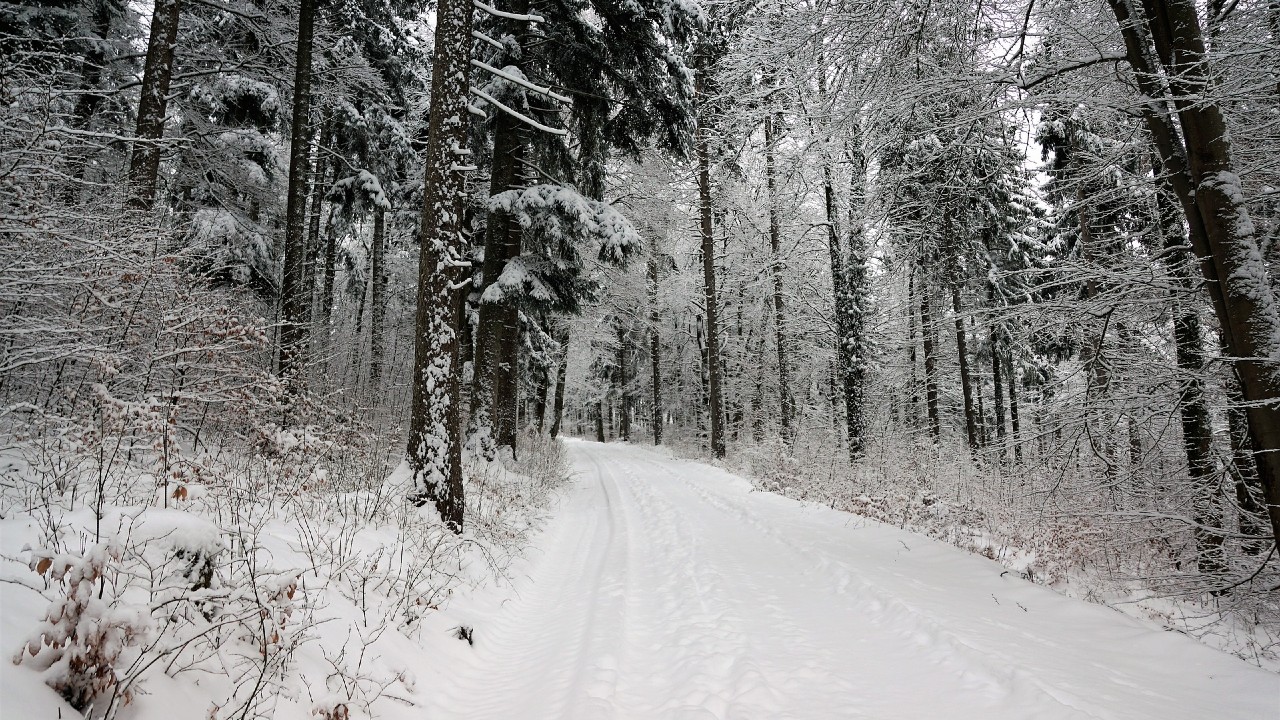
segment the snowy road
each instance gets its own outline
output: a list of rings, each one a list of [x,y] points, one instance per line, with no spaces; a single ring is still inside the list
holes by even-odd
[[[632,447],[571,441],[570,450],[579,477],[544,535],[514,598],[489,615],[476,618],[476,645],[457,654],[432,684],[436,706],[424,717],[515,720],[539,718],[946,718],[1160,718],[1280,718],[1280,678],[1175,634],[1161,632],[1106,608],[1069,599],[1006,574],[999,565],[915,535],[821,508],[750,490],[748,483],[719,470]]]

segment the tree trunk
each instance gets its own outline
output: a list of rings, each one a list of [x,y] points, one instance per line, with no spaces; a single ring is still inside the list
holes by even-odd
[[[334,209],[331,204],[324,230],[325,236],[322,261],[323,265],[323,280],[321,289],[320,308],[321,316],[319,325],[327,331],[331,324],[335,298],[334,294],[335,290],[337,255],[337,234],[333,224]],[[338,172],[335,166],[335,177]]]
[[[661,445],[664,421],[662,392],[661,359],[661,347],[659,334],[658,289],[658,257],[655,253],[650,259],[648,266],[648,285],[650,305],[650,339],[653,439],[655,445]]]
[[[1176,362],[1183,377],[1179,401],[1183,445],[1192,491],[1192,506],[1197,567],[1202,574],[1217,574],[1226,569],[1221,531],[1221,518],[1218,508],[1219,490],[1212,447],[1213,432],[1210,413],[1204,396],[1203,377],[1206,371],[1200,318],[1194,307],[1175,295],[1173,299],[1174,315],[1173,328]],[[1191,268],[1196,259],[1187,249],[1187,241],[1168,182],[1158,181],[1159,189],[1156,202],[1169,268],[1179,287],[1178,294],[1189,299],[1197,290]],[[1157,159],[1153,164],[1158,178],[1161,174]]]
[[[1022,447],[1020,441],[1020,423],[1018,399],[1018,386],[1020,381],[1019,372],[1012,360],[1013,356],[1011,351],[1005,357],[1005,365],[1008,382],[1008,390],[1011,436],[1015,462],[1022,462]]]
[[[465,147],[470,114],[467,109],[470,36],[472,24],[472,4],[463,0],[439,0],[435,34],[428,136],[425,152],[424,204],[420,224],[421,237],[412,403],[406,458],[413,474],[416,502],[434,502],[442,519],[455,533],[462,531],[464,507],[461,458],[460,397],[460,376],[457,341],[461,310],[454,283],[459,279],[458,267],[463,256],[466,179],[462,171],[454,170],[454,148]]]
[[[304,386],[304,375],[307,362],[308,322],[311,293],[305,282],[305,266],[307,259],[305,240],[305,210],[310,140],[310,92],[315,0],[300,0],[294,77],[289,177],[284,244],[284,268],[281,295],[280,359],[279,374],[296,392]]]
[[[701,243],[706,321],[706,363],[708,375],[708,404],[711,454],[716,458],[723,458],[726,454],[724,427],[721,368],[718,337],[718,314],[715,273],[715,264],[710,177],[710,141],[703,86],[702,70],[697,75],[699,102],[696,132]]]
[[[847,451],[852,462],[856,462],[862,455],[865,443],[865,421],[863,416],[861,378],[858,359],[854,354],[859,342],[860,319],[854,306],[851,271],[847,266],[839,238],[838,218],[830,159],[824,159],[824,200],[827,222],[829,252],[833,287],[833,301],[835,320],[836,375],[834,384],[842,397],[846,426]],[[849,230],[852,242],[856,229],[851,226]]]
[[[1268,525],[1266,521],[1266,509],[1262,501],[1263,494],[1248,431],[1248,421],[1243,407],[1236,379],[1231,375],[1227,379],[1228,423],[1232,449],[1232,460],[1230,468],[1233,479],[1239,518],[1240,533],[1263,541],[1251,540],[1243,543],[1243,549],[1250,554],[1257,554],[1267,550]]]
[[[936,337],[937,329],[933,319],[929,287],[923,274],[920,277],[920,309],[923,346],[927,410],[930,434],[935,444],[939,442],[941,431],[939,409],[939,395],[937,379]]]
[[[952,287],[952,307],[954,314],[954,320],[960,379],[962,390],[967,441],[971,450],[977,452],[980,447],[980,439],[978,435],[977,410],[974,403],[972,382],[969,365],[966,333],[963,320],[960,288]]]
[[[989,344],[992,367],[995,421],[994,438],[999,447],[1000,454],[1003,459],[1007,450],[1006,445],[1005,405],[1002,372],[1000,360],[1001,354],[999,346],[999,331],[994,324],[989,331]]]
[[[532,411],[534,416],[534,423],[537,433],[541,435],[545,427],[544,423],[548,402],[548,395],[551,391],[551,384],[549,375],[545,372],[540,374],[537,391],[534,402],[534,406]]]
[[[105,50],[114,19],[125,14],[124,0],[93,0],[89,14],[92,21],[93,36],[88,38],[88,46],[81,64],[81,90],[76,102],[72,117],[73,128],[86,130],[107,96],[100,87],[103,71],[107,62]],[[65,197],[68,203],[75,203],[79,197],[81,186],[92,150],[86,149],[74,152],[69,159],[68,175],[72,180],[67,186]]]
[[[785,326],[783,267],[780,244],[780,221],[777,197],[775,157],[775,115],[771,112],[766,115],[764,123],[766,178],[769,206],[769,235],[772,258],[773,304],[775,324],[775,341],[778,366],[778,386],[779,390],[781,434],[784,444],[790,446],[793,439],[793,421],[794,407],[790,389]]]
[[[1184,376],[1179,401],[1184,450],[1194,495],[1192,502],[1197,550],[1197,566],[1201,573],[1216,574],[1226,569],[1222,553],[1223,537],[1217,530],[1222,522],[1217,508],[1218,486],[1212,454],[1212,431],[1208,409],[1204,399],[1201,377],[1204,371],[1204,362],[1201,351],[1202,340],[1198,317],[1192,308],[1180,307],[1175,312],[1173,329],[1177,364]]]
[[[130,207],[141,210],[150,210],[153,205],[157,186],[161,149],[160,142],[163,136],[180,14],[180,0],[155,0],[141,87],[134,143],[129,169]],[[312,0],[302,0],[304,6],[309,6]]]
[[[1194,3],[1189,0],[1143,0],[1144,17],[1134,17],[1127,0],[1110,0],[1140,92],[1148,98],[1139,107],[1189,226],[1191,244],[1200,264],[1219,324],[1225,354],[1233,359],[1247,413],[1249,431],[1274,537],[1280,536],[1280,411],[1275,400],[1280,383],[1280,369],[1269,360],[1280,352],[1272,339],[1280,335],[1280,319],[1269,272],[1263,263],[1250,216],[1231,157],[1231,140],[1221,108],[1211,98],[1204,40]],[[1161,110],[1171,96],[1181,132],[1174,125],[1174,116]],[[1148,60],[1152,47],[1161,67],[1156,69]]]
[[[306,257],[304,288],[307,295],[308,316],[313,312],[317,284],[316,277],[323,249],[319,244],[321,208],[324,198],[329,165],[323,157],[325,139],[329,130],[329,120],[325,119],[317,133],[311,161],[312,173],[308,193]]]
[[[557,339],[561,347],[560,360],[557,375],[553,406],[553,420],[550,433],[551,438],[555,438],[560,434],[564,404],[564,395],[566,379],[569,344],[569,334],[567,330],[563,330]]]
[[[488,218],[473,372],[469,426],[482,455],[491,458],[497,446],[507,444],[514,448],[514,422],[510,417],[518,399],[512,389],[516,385],[513,355],[518,362],[518,310],[513,299],[486,297],[512,257],[519,253],[521,228],[507,213],[492,213]],[[490,176],[490,196],[521,186],[520,166],[525,147],[523,130],[519,121],[500,110],[495,118],[493,164]]]
[[[606,442],[604,423],[604,414],[605,410],[603,400],[597,400],[595,407],[595,427],[596,441],[602,443]]]
[[[920,415],[919,410],[920,400],[918,379],[916,374],[917,370],[917,308],[915,282],[915,269],[913,265],[909,268],[908,283],[908,302],[907,306],[908,322],[908,333],[907,342],[909,367],[910,421],[913,427],[918,427]]]
[[[375,397],[380,397],[379,389],[383,365],[383,328],[385,312],[387,275],[385,264],[385,210],[380,207],[375,207],[370,266],[371,277],[370,356],[370,388]]]
[[[616,362],[617,366],[616,378],[619,410],[618,433],[619,438],[625,441],[629,441],[631,432],[631,421],[630,398],[628,388],[629,380],[627,376],[628,354],[628,342],[625,329],[619,324],[617,330],[618,345]]]
[[[1086,325],[1080,353],[1081,363],[1086,372],[1086,385],[1085,430],[1091,449],[1104,464],[1104,472],[1109,481],[1116,481],[1119,471],[1117,452],[1112,438],[1117,424],[1112,422],[1111,379],[1109,364],[1103,352],[1110,315],[1109,314],[1097,330]],[[1092,217],[1088,199],[1085,195],[1083,187],[1077,186],[1076,209],[1081,255],[1086,263],[1091,263],[1096,249],[1092,229]],[[1095,278],[1091,277],[1085,281],[1084,296],[1087,301],[1099,297],[1100,289]]]

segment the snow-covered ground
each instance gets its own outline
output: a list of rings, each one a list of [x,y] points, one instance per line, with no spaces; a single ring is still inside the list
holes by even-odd
[[[1027,582],[991,562],[932,540],[821,507],[751,490],[749,482],[703,464],[673,459],[643,448],[570,441],[577,478],[513,589],[459,604],[449,614],[474,628],[474,647],[459,643],[428,659],[421,680],[430,718],[983,718],[1280,718],[1280,677],[1181,636]]]
[[[1120,718],[1259,719],[1280,717],[1280,677],[1143,621],[1030,584],[996,563],[927,538],[825,507],[753,490],[747,481],[716,468],[635,446],[567,441],[576,475],[524,557],[505,567],[511,582],[486,580],[497,544],[468,540],[456,549],[430,513],[392,513],[402,524],[345,525],[338,509],[253,506],[261,564],[253,574],[239,569],[250,555],[223,550],[213,592],[221,609],[206,623],[196,604],[169,619],[170,596],[146,592],[157,582],[138,575],[173,565],[172,549],[218,544],[232,525],[214,529],[207,510],[111,509],[103,526],[132,523],[133,554],[120,561],[115,581],[134,583],[107,607],[88,607],[81,619],[142,612],[149,645],[120,675],[137,678],[133,703],[115,708],[123,720],[187,720],[260,717],[276,720],[386,720],[780,718],[948,718]],[[0,518],[0,652],[21,657],[60,586],[30,571],[22,545],[39,543],[37,514],[23,511]],[[18,665],[0,662],[0,719],[76,718],[76,712],[44,683],[49,674],[38,659]],[[68,537],[94,523],[84,508],[55,516]],[[279,622],[256,638],[260,606]],[[462,627],[472,629],[472,645],[458,637]],[[264,606],[251,600],[278,588]]]

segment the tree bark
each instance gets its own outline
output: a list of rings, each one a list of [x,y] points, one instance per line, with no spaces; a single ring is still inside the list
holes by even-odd
[[[1011,439],[1013,447],[1015,462],[1022,462],[1022,448],[1020,440],[1020,423],[1018,399],[1018,387],[1020,380],[1020,374],[1013,360],[1012,349],[1005,357],[1004,365],[1006,369],[1009,404]]]
[[[157,187],[161,149],[160,142],[163,137],[181,6],[179,0],[156,0],[153,9],[139,103],[134,143],[129,169],[130,207],[141,210],[151,210]],[[306,5],[312,0],[301,0]]]
[[[323,159],[324,141],[328,134],[329,122],[327,117],[319,128],[317,133],[310,163],[312,170],[308,193],[306,254],[305,277],[305,291],[308,297],[307,303],[309,319],[313,311],[316,292],[316,277],[323,250],[319,243],[321,209],[324,199],[326,182],[330,164]]]
[[[919,411],[920,399],[917,372],[917,309],[915,277],[915,269],[913,265],[908,272],[908,302],[907,306],[908,322],[908,334],[907,341],[909,368],[910,420],[913,427],[918,427],[920,415]]]
[[[518,309],[513,298],[485,298],[488,289],[496,283],[510,259],[520,252],[520,226],[506,213],[493,213],[488,217],[472,384],[470,430],[481,454],[491,458],[498,445],[515,446],[515,423],[512,417],[518,398],[518,384],[515,377],[518,361]],[[493,165],[490,175],[490,196],[521,186],[520,164],[524,157],[525,143],[521,122],[502,111],[495,117]]]
[[[699,103],[696,122],[696,151],[698,167],[699,205],[706,331],[706,362],[708,377],[708,404],[711,454],[716,458],[723,458],[726,454],[724,427],[721,368],[718,335],[718,300],[716,292],[715,264],[710,176],[710,142],[703,76],[704,70],[700,70],[697,76]]]
[[[308,321],[311,293],[305,282],[305,265],[307,261],[307,250],[305,242],[305,210],[310,142],[310,94],[315,0],[300,0],[294,78],[289,174],[284,245],[284,269],[281,290],[281,311],[279,375],[297,392],[304,387],[307,359]]]
[[[413,381],[413,396],[406,458],[413,475],[416,503],[433,502],[443,521],[458,534],[462,531],[464,508],[461,459],[460,386],[457,339],[462,305],[457,300],[458,267],[463,256],[466,177],[454,168],[454,148],[465,147],[470,116],[467,107],[472,4],[464,0],[439,0],[432,67],[431,105],[425,159],[424,203],[420,224],[421,241]]]
[[[564,395],[566,380],[569,343],[569,334],[567,330],[563,330],[556,339],[561,347],[560,360],[557,372],[557,377],[553,405],[553,420],[550,433],[551,438],[556,438],[560,433],[562,421],[564,404]]]
[[[628,341],[625,329],[619,324],[617,331],[618,344],[616,361],[617,365],[616,377],[619,412],[618,428],[619,430],[618,437],[625,441],[629,441],[631,432],[631,408],[630,395],[628,389],[629,379],[627,375],[628,355]]]
[[[655,445],[661,445],[664,421],[662,389],[661,360],[661,347],[659,333],[658,290],[658,257],[656,253],[649,259],[648,270],[648,286],[650,306],[650,348],[652,404],[653,439]]]
[[[1147,97],[1140,108],[1167,177],[1178,198],[1189,227],[1189,235],[1218,318],[1224,352],[1233,361],[1247,409],[1248,427],[1274,537],[1280,536],[1280,410],[1277,406],[1280,370],[1272,360],[1280,351],[1272,339],[1280,335],[1280,319],[1269,272],[1263,263],[1249,213],[1231,157],[1231,140],[1222,110],[1211,97],[1204,41],[1194,3],[1189,0],[1143,0],[1144,13],[1135,17],[1127,0],[1109,0],[1125,42],[1127,56],[1140,92]],[[1171,97],[1181,133],[1166,105]]]
[[[323,265],[323,280],[321,284],[320,310],[321,312],[320,325],[326,328],[331,324],[335,298],[336,269],[337,259],[337,234],[333,225],[334,209],[331,205],[324,227],[324,241],[322,261]]]
[[[544,372],[539,375],[537,392],[535,397],[533,411],[534,419],[534,423],[537,433],[541,435],[545,426],[545,419],[548,402],[548,395],[551,391],[551,386],[550,377]]]
[[[385,264],[385,210],[380,207],[375,207],[370,267],[371,279],[370,348],[370,388],[376,397],[380,397],[379,388],[383,366],[383,328],[385,311],[387,276]]]
[[[784,299],[783,264],[780,245],[780,216],[777,199],[775,145],[775,115],[771,112],[766,115],[764,123],[766,180],[769,206],[769,235],[772,258],[773,304],[775,324],[775,342],[778,365],[778,378],[781,434],[784,444],[790,446],[793,440],[793,426],[794,405],[790,389]]]
[[[977,411],[974,403],[972,382],[969,364],[966,333],[963,320],[960,288],[952,287],[952,307],[954,314],[955,335],[958,357],[959,371],[962,390],[967,441],[970,448],[974,453],[980,449],[980,439],[978,434]]]
[[[994,431],[994,438],[999,447],[1000,455],[1004,457],[1007,449],[1006,443],[1005,404],[1002,373],[1000,360],[1001,354],[999,344],[999,330],[993,325],[989,333],[989,345],[991,357],[993,384],[995,424]]]
[[[87,38],[88,46],[81,64],[81,89],[72,116],[73,127],[86,130],[107,96],[100,87],[103,71],[107,62],[105,50],[114,20],[125,13],[124,0],[92,0],[90,14],[95,37]],[[72,179],[64,195],[68,203],[75,203],[79,196],[91,150],[74,151],[69,160],[68,176]]]
[[[920,277],[920,310],[922,331],[926,394],[926,402],[930,434],[936,445],[940,440],[941,431],[939,409],[939,394],[937,382],[936,335],[937,329],[933,319],[930,297],[930,289],[923,274]]]
[[[1221,517],[1218,507],[1219,492],[1212,447],[1213,430],[1202,379],[1206,370],[1200,319],[1195,307],[1175,295],[1172,305],[1174,310],[1173,329],[1176,363],[1183,377],[1179,403],[1183,445],[1192,491],[1192,505],[1197,568],[1203,574],[1219,574],[1226,568],[1223,552],[1224,536],[1220,533]],[[1152,159],[1158,186],[1156,205],[1169,268],[1179,288],[1178,295],[1191,298],[1197,290],[1192,268],[1196,260],[1190,251],[1174,199],[1172,189],[1162,177],[1160,160]]]

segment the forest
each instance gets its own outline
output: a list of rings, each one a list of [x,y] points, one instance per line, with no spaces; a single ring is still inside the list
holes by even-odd
[[[921,535],[1000,564],[1009,575],[1112,610],[1268,670],[1251,686],[1272,693],[1280,656],[1280,0],[1261,0],[0,0],[0,583],[5,707],[140,719],[195,696],[189,717],[419,717],[436,677],[405,660],[445,642],[443,658],[486,637],[482,614],[449,607],[516,581],[584,474],[613,472],[591,442],[712,465],[767,493]],[[546,717],[612,717],[581,708]]]

